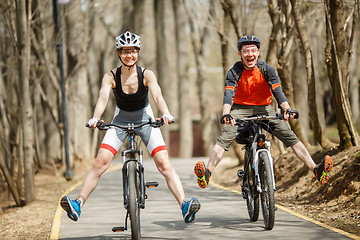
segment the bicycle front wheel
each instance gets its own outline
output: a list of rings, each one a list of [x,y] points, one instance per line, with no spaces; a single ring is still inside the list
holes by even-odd
[[[137,240],[141,239],[140,220],[140,211],[138,199],[139,199],[139,190],[138,186],[139,182],[137,170],[135,161],[130,161],[128,164],[128,196],[129,204],[128,209],[130,218],[131,230],[132,239],[136,239]]]
[[[261,203],[263,215],[265,226],[267,230],[271,230],[273,228],[275,220],[275,209],[274,192],[274,188],[272,178],[273,180],[273,174],[272,169],[270,165],[270,161],[267,154],[268,153],[262,152],[259,155],[259,172],[262,192],[261,193]]]
[[[246,165],[245,170],[245,174],[243,182],[243,188],[242,190],[245,194],[246,201],[247,205],[248,213],[250,220],[254,222],[258,220],[259,212],[259,195],[256,188],[255,173],[255,171],[252,166],[252,161],[250,162],[251,156],[250,158],[250,153],[246,152],[245,159],[245,163]]]

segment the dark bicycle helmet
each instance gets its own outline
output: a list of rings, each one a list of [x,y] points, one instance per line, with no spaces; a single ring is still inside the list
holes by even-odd
[[[254,36],[244,36],[240,38],[238,42],[238,50],[240,51],[242,46],[245,45],[255,44],[259,50],[260,48],[261,43],[260,43],[259,39]]]

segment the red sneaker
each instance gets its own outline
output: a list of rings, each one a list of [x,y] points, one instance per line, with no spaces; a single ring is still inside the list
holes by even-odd
[[[206,167],[205,169],[205,165],[203,161],[198,161],[200,162],[197,162],[194,168],[194,172],[198,179],[197,179],[199,187],[202,188],[206,188],[206,187],[208,184],[210,179],[211,173]]]
[[[332,158],[328,155],[326,155],[321,163],[315,167],[314,171],[315,177],[319,181],[323,184],[327,183],[329,177],[329,173],[331,170],[333,166],[333,162]]]

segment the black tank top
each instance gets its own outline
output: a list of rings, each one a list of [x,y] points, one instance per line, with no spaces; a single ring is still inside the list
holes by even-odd
[[[143,108],[147,106],[149,102],[148,97],[148,87],[145,86],[143,82],[144,76],[140,66],[136,66],[137,70],[138,82],[138,89],[136,93],[131,94],[127,94],[123,92],[121,82],[121,67],[117,68],[116,72],[116,76],[112,71],[110,72],[114,75],[115,83],[116,81],[116,86],[113,90],[113,92],[115,96],[116,101],[116,105],[121,109],[127,111],[135,111]]]

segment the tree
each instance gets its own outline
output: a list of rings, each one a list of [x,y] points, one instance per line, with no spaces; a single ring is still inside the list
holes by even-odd
[[[202,130],[203,152],[208,153],[212,144],[213,134],[212,123],[209,110],[208,101],[208,82],[205,76],[205,41],[208,36],[208,29],[205,22],[201,25],[197,24],[197,23],[201,22],[196,20],[196,17],[201,17],[195,13],[198,6],[192,6],[191,8],[185,4],[188,21],[190,28],[190,34],[194,55],[195,59],[196,73],[197,95],[199,96],[200,108],[201,119],[200,120],[200,125]],[[206,23],[209,19],[206,17]]]
[[[171,89],[166,86],[170,83],[166,81],[167,77],[167,67],[169,62],[167,53],[166,42],[167,37],[166,32],[165,19],[165,4],[164,0],[154,0],[155,17],[156,47],[157,71],[157,76],[159,84],[162,89]],[[163,128],[162,130],[166,144],[169,146],[169,139],[170,137],[169,128]],[[163,91],[163,95],[166,102],[168,103],[171,98],[171,91]]]
[[[323,148],[329,148],[335,145],[324,135],[323,130],[320,123],[317,110],[316,92],[315,85],[315,75],[313,59],[309,41],[305,24],[301,18],[300,9],[301,5],[299,1],[291,0],[292,8],[292,14],[294,18],[295,24],[301,44],[301,46],[305,55],[305,59],[307,72],[308,86],[308,103],[311,123],[316,139]]]
[[[88,129],[84,127],[84,123],[86,123],[90,115],[90,106],[89,87],[87,79],[87,51],[89,43],[88,32],[88,10],[87,6],[82,6],[79,2],[70,1],[68,4],[64,5],[65,16],[64,23],[64,27],[65,59],[67,73],[65,74],[66,80],[67,90],[66,94],[68,114],[69,132],[69,143],[72,143],[72,147],[70,147],[72,159],[71,159],[73,163],[74,158],[85,159],[90,158],[90,133]],[[87,142],[83,140],[87,138]],[[78,35],[82,36],[80,39]]]
[[[30,28],[31,16],[32,16],[30,6],[27,14],[25,1],[20,0],[16,2],[17,6],[17,28],[18,46],[19,54],[18,59],[19,79],[21,91],[22,118],[23,138],[24,160],[25,186],[25,200],[26,204],[32,202],[35,198],[34,168],[34,154],[33,145],[34,141],[33,122],[33,111],[32,106],[29,74],[30,54]],[[31,0],[27,3],[31,6]]]
[[[296,35],[295,26],[294,22],[292,18],[290,8],[291,10],[290,2],[285,1],[281,1],[280,8],[281,17],[285,21],[280,21],[281,31],[281,35],[282,37],[278,44],[279,48],[277,55],[278,55],[278,62],[277,67],[279,78],[281,79],[283,91],[287,98],[290,105],[294,108],[296,108],[294,97],[294,91],[292,81],[291,68],[290,70],[293,51],[292,50],[295,43],[295,39]],[[309,145],[309,144],[303,133],[303,131],[300,125],[298,120],[295,119],[289,122],[291,127],[294,132],[298,137],[305,145]],[[271,32],[276,34],[276,29]],[[272,14],[275,16],[277,14]],[[271,7],[268,8],[271,10]],[[275,28],[278,28],[276,25]],[[273,20],[274,22],[277,20]]]
[[[325,0],[324,3],[327,28],[326,35],[327,33],[327,43],[325,51],[327,63],[329,79],[331,84],[334,98],[333,100],[336,113],[337,126],[340,139],[340,149],[346,149],[352,146],[358,146],[357,138],[358,136],[354,126],[350,107],[348,92],[348,80],[346,77],[348,67],[346,57],[346,48],[347,48],[345,35],[344,24],[345,19],[344,12],[344,4],[343,0],[335,0],[333,1]]]
[[[186,30],[186,18],[184,4],[183,0],[173,0],[173,8],[175,21],[176,45],[176,61],[177,71],[179,98],[179,143],[179,153],[178,157],[188,158],[192,156],[193,150],[193,139],[192,116],[192,111],[190,101],[190,86],[188,74],[189,65],[188,62],[188,56],[185,45],[186,47],[188,40]]]

